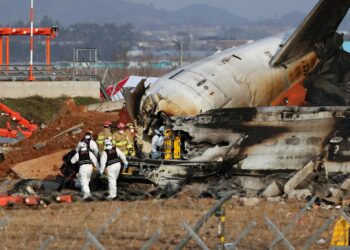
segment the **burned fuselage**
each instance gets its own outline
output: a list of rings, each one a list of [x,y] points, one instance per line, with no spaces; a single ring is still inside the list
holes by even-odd
[[[332,171],[338,171],[342,165],[342,171],[350,172],[350,164],[348,170],[344,167],[346,162],[350,163],[350,107],[268,107],[264,108],[244,108],[212,110],[196,116],[180,116],[172,118],[172,129],[181,135],[185,142],[183,151],[184,157],[192,161],[211,161],[232,162],[234,168],[242,170],[297,170],[301,168],[311,160],[320,157],[336,166]]]

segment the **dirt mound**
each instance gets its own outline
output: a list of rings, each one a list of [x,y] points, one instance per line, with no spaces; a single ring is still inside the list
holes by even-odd
[[[92,130],[97,135],[102,130],[104,121],[107,120],[113,120],[111,121],[119,120],[119,116],[117,112],[109,113],[83,112],[78,108],[73,108],[74,112],[67,112],[66,114],[59,117],[46,128],[40,129],[32,135],[33,136],[18,143],[12,146],[15,150],[8,153],[5,157],[5,161],[0,164],[0,178],[10,174],[10,168],[13,164],[29,160],[66,149],[74,148],[83,135],[85,131]],[[67,135],[61,136],[53,140],[48,141],[46,147],[39,150],[33,148],[34,144],[47,140],[59,133],[76,125],[81,123],[85,124],[80,134],[74,135]]]

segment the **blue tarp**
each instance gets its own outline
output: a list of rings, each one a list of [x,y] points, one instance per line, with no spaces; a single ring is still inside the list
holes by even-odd
[[[344,50],[350,53],[350,41],[347,41],[343,43],[343,46]]]

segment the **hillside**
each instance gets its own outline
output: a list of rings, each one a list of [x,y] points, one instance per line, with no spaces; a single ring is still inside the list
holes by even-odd
[[[130,22],[137,28],[157,29],[172,26],[185,26],[189,25],[201,27],[221,25],[248,25],[254,23],[246,19],[223,9],[200,4],[188,6],[178,10],[170,11],[160,9],[155,6],[139,3],[133,3],[120,0],[76,0],[72,1],[68,0],[35,0],[36,5],[36,20],[40,20],[43,16],[47,15],[54,19],[59,21],[60,24],[64,26],[79,22],[87,22],[106,23],[111,22],[120,24]],[[25,21],[29,20],[28,13],[29,5],[24,4],[20,5],[16,2],[12,0],[2,0],[2,6],[5,6],[0,9],[0,23],[11,23],[19,21],[19,15]]]

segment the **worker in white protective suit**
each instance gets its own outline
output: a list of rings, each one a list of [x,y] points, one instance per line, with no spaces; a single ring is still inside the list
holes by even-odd
[[[106,138],[104,143],[105,145],[105,150],[101,153],[100,162],[100,173],[101,177],[104,173],[106,167],[107,171],[109,191],[109,194],[106,199],[110,200],[115,199],[117,195],[117,180],[119,175],[121,171],[121,160],[123,163],[123,165],[126,170],[128,166],[128,163],[125,154],[120,150],[116,147],[113,147],[112,139],[110,138]]]
[[[81,141],[77,144],[76,149],[77,152],[81,151],[80,150],[80,142],[85,142],[89,151],[90,151],[97,157],[98,157],[98,153],[99,151],[98,146],[96,142],[93,138],[93,132],[91,131],[87,131]]]
[[[157,130],[155,130],[155,134],[152,138],[152,142],[151,157],[153,159],[158,159],[162,158],[162,154],[163,150],[162,151],[164,144],[164,126],[162,126]]]
[[[88,145],[84,142],[80,142],[78,146],[79,147],[79,151],[72,157],[71,162],[73,164],[78,163],[79,167],[79,180],[80,182],[84,200],[91,198],[91,194],[89,186],[90,180],[91,175],[93,170],[93,166],[94,164],[97,169],[99,169],[99,165],[97,159],[94,154],[90,151],[88,149]]]

